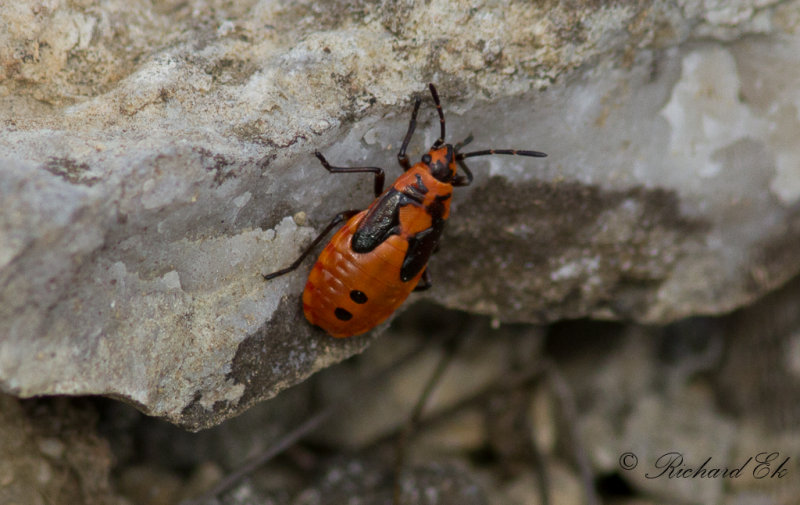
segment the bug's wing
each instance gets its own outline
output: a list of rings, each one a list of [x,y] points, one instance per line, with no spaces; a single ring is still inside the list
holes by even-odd
[[[393,234],[399,234],[399,209],[405,202],[405,196],[400,192],[392,188],[379,198],[371,205],[352,238],[352,250],[358,253],[369,253]]]

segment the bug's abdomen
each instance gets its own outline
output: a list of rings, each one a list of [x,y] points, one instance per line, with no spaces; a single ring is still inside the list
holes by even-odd
[[[362,254],[354,252],[351,247],[351,240],[366,212],[361,212],[352,218],[336,233],[320,255],[310,274],[303,295],[303,308],[307,320],[335,337],[347,337],[364,333],[387,319],[405,300],[416,286],[423,272],[404,282],[399,277],[408,246],[408,241],[398,235],[391,235],[372,251]]]

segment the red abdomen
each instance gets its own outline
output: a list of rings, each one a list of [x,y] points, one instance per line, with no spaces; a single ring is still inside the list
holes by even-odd
[[[364,333],[387,319],[405,300],[417,285],[424,270],[406,282],[402,282],[400,272],[408,247],[408,241],[399,235],[392,235],[370,252],[362,254],[354,252],[351,247],[351,239],[367,211],[363,211],[351,218],[333,237],[322,252],[310,273],[302,298],[305,316],[311,323],[320,327],[334,337],[347,337]]]

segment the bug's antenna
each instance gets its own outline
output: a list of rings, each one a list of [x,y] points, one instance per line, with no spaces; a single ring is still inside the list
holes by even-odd
[[[429,86],[437,111],[440,121],[440,136],[434,143],[431,149],[436,149],[440,147],[444,144],[445,140],[445,120],[439,97],[436,89],[434,85],[430,82]]]
[[[534,157],[547,157],[547,154],[537,151],[504,149],[500,150],[492,149],[487,150],[475,151],[467,153],[458,153],[455,159],[458,161],[466,158],[479,156],[500,154],[505,155],[514,155]]]

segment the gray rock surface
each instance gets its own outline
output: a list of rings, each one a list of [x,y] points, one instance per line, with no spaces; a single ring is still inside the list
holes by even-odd
[[[83,1],[19,2],[0,7],[0,201],[0,388],[15,395],[102,394],[124,399],[149,413],[193,429],[210,426],[364,348],[370,336],[335,342],[305,324],[298,302],[307,268],[265,284],[260,274],[288,265],[333,213],[369,203],[371,182],[367,177],[330,177],[310,154],[317,148],[338,165],[381,165],[398,174],[394,158],[406,126],[413,96],[435,81],[443,99],[451,142],[473,133],[476,147],[535,148],[551,154],[547,161],[505,157],[475,159],[476,184],[458,193],[440,254],[430,263],[436,287],[423,296],[444,305],[492,315],[503,320],[537,322],[584,316],[663,322],[690,315],[728,311],[774,288],[796,273],[800,264],[800,165],[798,102],[800,98],[800,3],[770,1],[541,5],[459,1],[409,2],[393,6],[361,2],[145,2]],[[437,135],[428,101],[410,155],[419,157]]]

